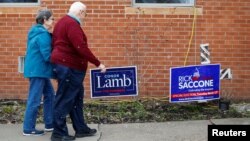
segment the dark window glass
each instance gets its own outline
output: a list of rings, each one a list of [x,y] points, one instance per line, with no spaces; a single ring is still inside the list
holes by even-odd
[[[186,3],[186,0],[135,0],[136,3]]]
[[[37,0],[0,0],[0,3],[36,3],[39,1]]]

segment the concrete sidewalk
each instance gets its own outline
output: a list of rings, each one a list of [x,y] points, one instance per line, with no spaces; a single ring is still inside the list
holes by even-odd
[[[96,124],[88,125],[92,128],[98,129],[98,132],[96,136],[90,137],[81,138],[77,138],[76,141],[136,141],[207,141],[207,128],[211,123],[207,120],[197,120],[193,121],[176,121],[157,123],[135,123],[113,124],[102,124],[98,125]],[[27,137],[22,135],[22,125],[18,124],[12,125],[14,124],[2,124],[0,127],[0,133],[1,141],[50,141],[50,137],[51,133],[48,133],[43,136],[34,137],[34,136]],[[232,119],[215,119],[211,120],[216,124],[231,124],[250,125],[250,118],[234,118]],[[72,136],[74,133],[71,125],[68,125],[69,131]],[[42,129],[42,125],[38,125],[38,128]]]

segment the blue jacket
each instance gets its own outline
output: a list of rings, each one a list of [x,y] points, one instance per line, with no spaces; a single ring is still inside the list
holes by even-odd
[[[51,43],[51,36],[47,29],[42,25],[41,24],[37,24],[31,28],[28,34],[27,45],[24,68],[24,77],[28,78],[33,77],[50,78],[54,77],[53,76],[52,66],[50,62],[51,48],[52,50]]]

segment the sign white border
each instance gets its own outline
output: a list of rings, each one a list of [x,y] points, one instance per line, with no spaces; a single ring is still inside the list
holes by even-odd
[[[123,67],[111,67],[107,68],[107,72],[109,68],[110,69],[114,69],[125,68],[134,67],[135,69],[135,76],[137,81],[136,82],[136,86],[137,92],[135,94],[125,95],[119,95],[109,96],[105,96],[93,97],[92,90],[92,78],[91,71],[94,70],[101,70],[97,68],[91,69],[90,70],[90,91],[91,99],[105,98],[110,97],[123,97],[134,96],[138,96],[139,89],[138,88],[138,83],[137,70],[137,66],[125,66]]]
[[[172,79],[171,75],[172,77],[171,70],[171,69],[180,68],[190,67],[201,66],[217,65],[219,65],[219,69],[221,69],[221,64],[217,63],[218,64],[206,64],[202,65],[204,64],[196,65],[183,66],[179,67],[170,67],[169,72],[170,70],[169,75],[170,73],[169,78],[170,76],[169,81],[169,102],[172,103],[177,103],[190,102],[199,101],[197,102],[202,101],[208,101],[213,100],[220,99],[220,94],[219,92],[219,97],[214,99],[197,100],[183,101],[177,101],[175,102],[171,101],[171,79],[172,81],[171,77]],[[219,91],[220,89],[221,81],[220,83],[219,81]],[[220,79],[219,80],[220,82]]]

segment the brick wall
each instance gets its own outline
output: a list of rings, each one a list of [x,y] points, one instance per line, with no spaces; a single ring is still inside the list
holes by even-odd
[[[164,96],[169,96],[169,71],[170,67],[183,66],[188,48],[190,36],[192,31],[193,9],[188,7],[182,8],[140,8],[132,7],[132,0],[84,0],[83,2],[87,5],[87,9],[88,16],[83,27],[88,37],[90,47],[96,56],[108,67],[115,67],[131,65],[135,65],[138,67],[139,85],[139,97]],[[249,47],[250,43],[250,0],[196,0],[197,20],[194,35],[186,65],[191,65],[200,64],[200,53],[199,44],[204,43],[210,43],[211,63],[220,63],[222,68],[231,68],[233,75],[233,80],[221,80],[221,90],[225,93],[231,93],[238,98],[250,99],[250,89],[249,85],[250,81],[250,51]],[[23,78],[22,74],[18,73],[18,56],[24,56],[26,48],[26,39],[27,31],[33,23],[37,9],[46,8],[52,9],[56,20],[57,20],[65,14],[73,0],[42,0],[41,6],[27,7],[0,7],[0,99],[25,99],[27,96],[28,80]],[[89,82],[89,74],[84,81],[86,95],[88,98],[90,93]],[[89,69],[95,66],[89,65]]]

